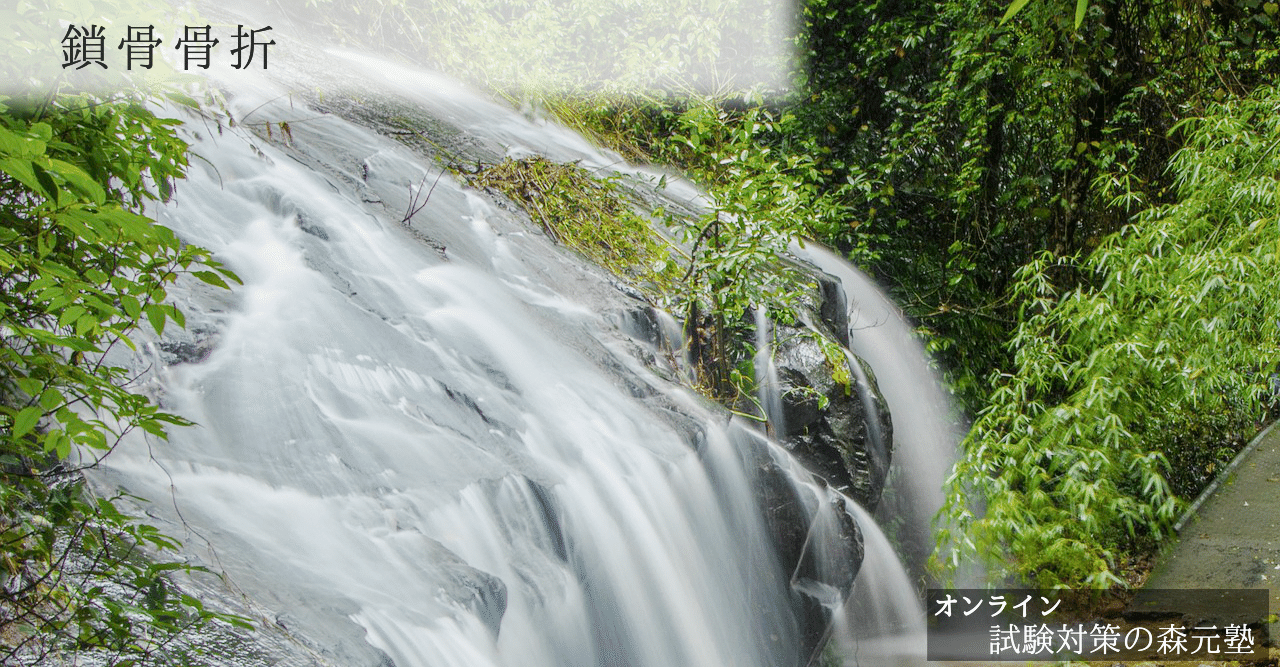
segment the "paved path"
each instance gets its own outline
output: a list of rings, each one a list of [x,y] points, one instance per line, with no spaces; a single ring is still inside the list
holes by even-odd
[[[1210,488],[1190,511],[1177,540],[1163,552],[1145,588],[1152,589],[1263,588],[1269,589],[1271,613],[1280,613],[1280,428],[1273,424],[1249,445],[1226,472],[1217,486]],[[1270,633],[1273,643],[1280,643],[1280,623],[1271,623]]]

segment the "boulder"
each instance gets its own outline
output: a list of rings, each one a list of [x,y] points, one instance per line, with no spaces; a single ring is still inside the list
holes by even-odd
[[[778,326],[774,359],[780,384],[783,414],[776,437],[792,453],[837,490],[852,497],[869,510],[873,510],[879,499],[889,467],[892,429],[889,415],[869,367],[851,354],[842,362],[859,364],[847,367],[848,383],[839,382],[833,376],[832,364],[822,347],[808,331],[792,327]]]

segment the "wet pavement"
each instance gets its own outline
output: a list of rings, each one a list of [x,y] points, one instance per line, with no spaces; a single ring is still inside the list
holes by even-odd
[[[1192,506],[1183,520],[1178,538],[1163,551],[1147,584],[1146,589],[1205,589],[1264,588],[1269,590],[1271,614],[1280,613],[1280,430],[1274,423],[1246,447],[1219,479]],[[1273,621],[1269,627],[1273,645],[1280,640],[1280,624]]]

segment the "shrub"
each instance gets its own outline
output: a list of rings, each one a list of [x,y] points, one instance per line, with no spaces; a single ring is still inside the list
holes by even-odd
[[[140,214],[144,202],[156,198],[151,186],[166,196],[186,165],[186,146],[173,132],[175,121],[161,120],[134,101],[107,101],[87,96],[59,96],[36,103],[0,102],[0,580],[0,633],[6,638],[0,656],[5,664],[39,662],[50,652],[94,651],[108,664],[177,662],[173,640],[185,630],[215,618],[241,623],[239,619],[210,612],[166,583],[166,572],[194,569],[139,556],[142,547],[161,551],[176,547],[176,541],[120,513],[110,499],[88,497],[78,471],[96,463],[134,429],[163,439],[167,426],[189,423],[130,391],[129,372],[106,361],[106,354],[118,345],[133,346],[128,336],[146,321],[159,334],[169,321],[182,326],[182,313],[166,301],[166,287],[184,272],[223,288],[234,275],[218,266],[204,249],[183,244],[172,232]]]

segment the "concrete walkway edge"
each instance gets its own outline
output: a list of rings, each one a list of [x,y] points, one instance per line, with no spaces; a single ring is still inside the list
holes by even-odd
[[[1257,448],[1276,426],[1280,421],[1273,421],[1256,435],[1250,443],[1246,445],[1197,497],[1174,525],[1173,530],[1180,535],[1188,521],[1193,518],[1201,507],[1235,471],[1248,456]]]

